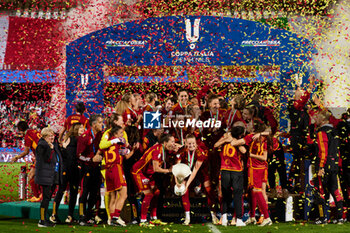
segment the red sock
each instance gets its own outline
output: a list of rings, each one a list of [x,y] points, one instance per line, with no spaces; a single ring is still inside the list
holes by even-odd
[[[158,190],[157,189],[154,193],[154,195],[151,201],[151,205],[150,203],[151,209],[151,216],[153,217],[157,217],[157,210],[158,202],[158,198],[160,194],[160,191]]]
[[[151,201],[153,197],[153,194],[149,193],[151,194],[146,194],[144,197],[144,198],[142,202],[141,211],[141,220],[143,220],[147,219],[147,214]]]
[[[111,218],[115,217],[115,210],[114,212],[110,212],[110,216]]]
[[[259,207],[259,211],[260,209],[263,215],[264,213],[264,218],[269,218],[269,215],[266,201],[262,193],[263,192],[256,192],[256,196]]]
[[[347,218],[347,213],[348,211],[347,207],[343,207],[343,214],[342,218],[345,219]]]
[[[250,213],[250,217],[255,217],[255,214],[257,202],[256,191],[255,193],[252,189],[251,194],[251,206]]]
[[[122,210],[116,209],[115,208],[114,216],[118,218],[119,218],[121,211]]]
[[[29,183],[30,185],[34,196],[38,198],[40,195],[40,187],[39,185],[35,183],[34,178],[30,180]]]
[[[205,187],[205,188],[207,195],[209,209],[212,211],[215,211],[215,197],[214,192],[211,187],[212,186],[207,186],[209,187]]]
[[[182,201],[183,207],[185,211],[186,213],[186,211],[190,211],[190,201],[189,196],[189,192],[187,189],[187,191],[182,197]]]

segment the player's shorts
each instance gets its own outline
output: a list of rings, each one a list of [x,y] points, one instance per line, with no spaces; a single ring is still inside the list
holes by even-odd
[[[258,189],[262,189],[262,185],[263,183],[267,183],[267,178],[268,172],[267,168],[255,168],[249,167],[248,170],[248,183],[250,188]]]
[[[151,187],[155,186],[155,181],[151,178],[146,177],[143,173],[132,173],[133,178],[136,185],[137,185],[139,192],[145,191],[146,190],[151,189]]]
[[[114,166],[105,170],[105,178],[106,188],[107,192],[110,192],[115,191],[120,189],[124,186],[127,186],[123,169],[121,165],[119,164],[115,164]]]

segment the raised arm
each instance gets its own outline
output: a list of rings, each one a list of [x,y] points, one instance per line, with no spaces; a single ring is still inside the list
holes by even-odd
[[[232,136],[227,133],[225,133],[224,136],[223,136],[214,144],[214,148],[217,148],[223,145],[223,144],[231,142],[233,138],[232,137]]]
[[[242,138],[243,139],[238,139],[238,140],[234,138],[233,138],[231,142],[231,145],[234,146],[242,146],[246,144],[245,140]]]

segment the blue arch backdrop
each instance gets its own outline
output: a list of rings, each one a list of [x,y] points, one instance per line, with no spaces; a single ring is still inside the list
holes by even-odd
[[[314,51],[312,44],[307,40],[287,30],[276,29],[268,25],[252,21],[225,17],[203,16],[171,16],[169,17],[150,18],[116,25],[91,33],[74,41],[67,46],[67,63],[66,68],[67,82],[67,115],[72,114],[74,104],[78,101],[83,101],[87,106],[89,114],[103,112],[104,100],[103,92],[104,76],[103,67],[108,66],[190,66],[194,65],[227,66],[231,65],[238,66],[248,65],[263,66],[280,66],[280,74],[281,92],[281,113],[280,126],[285,129],[288,120],[284,117],[288,95],[288,90],[293,88],[290,75],[300,72],[306,74],[302,82],[307,82],[308,73],[314,72],[311,62]],[[134,82],[130,79],[125,81]]]

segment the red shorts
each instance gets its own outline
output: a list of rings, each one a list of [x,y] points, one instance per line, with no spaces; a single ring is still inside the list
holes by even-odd
[[[146,177],[143,173],[132,173],[133,177],[134,180],[139,190],[139,192],[141,192],[146,190],[151,189],[151,187],[155,186],[155,181],[151,178]]]
[[[123,169],[121,165],[119,164],[117,164],[112,167],[105,170],[105,176],[106,186],[107,192],[110,192],[118,190],[122,188],[122,186],[127,186],[125,178]]]
[[[262,185],[263,183],[267,183],[267,178],[268,172],[267,168],[255,168],[249,167],[248,170],[248,183],[249,187],[256,189],[262,189]]]

